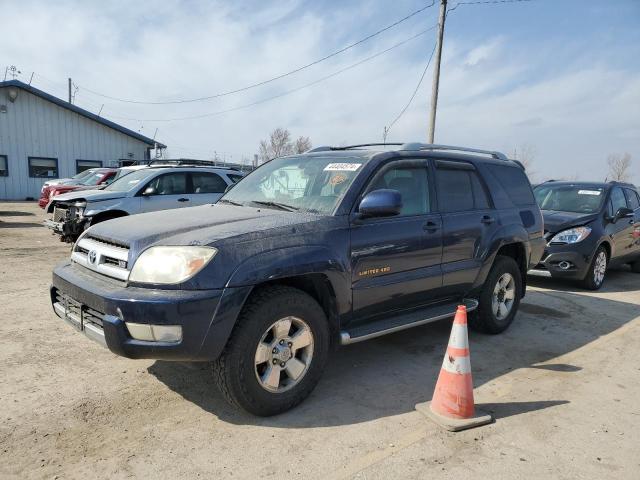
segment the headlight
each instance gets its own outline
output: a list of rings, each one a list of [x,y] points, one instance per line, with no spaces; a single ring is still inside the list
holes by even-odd
[[[571,229],[565,230],[557,234],[553,237],[549,243],[554,244],[554,243],[571,244],[579,242],[585,239],[591,232],[591,228],[587,227],[577,227]]]
[[[217,253],[217,249],[211,247],[191,246],[156,246],[145,250],[136,260],[130,275],[129,280],[134,282],[160,284],[174,284],[182,282],[192,277],[208,264]]]

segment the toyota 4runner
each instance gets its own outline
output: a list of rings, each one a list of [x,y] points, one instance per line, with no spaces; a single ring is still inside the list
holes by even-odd
[[[89,227],[75,243],[70,260],[56,267],[50,292],[54,313],[113,352],[126,357],[187,361],[212,361],[214,376],[225,397],[233,404],[257,415],[273,415],[291,408],[308,396],[321,376],[331,345],[354,343],[452,316],[458,303],[464,302],[471,313],[470,325],[489,334],[503,332],[513,320],[525,291],[526,271],[539,262],[544,246],[542,218],[523,168],[500,153],[428,144],[393,144],[393,148],[373,145],[334,148],[322,146],[304,154],[274,159],[243,178],[215,204],[121,218]]]

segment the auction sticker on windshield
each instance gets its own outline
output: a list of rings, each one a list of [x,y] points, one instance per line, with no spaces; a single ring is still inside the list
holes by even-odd
[[[592,195],[599,196],[601,193],[601,191],[593,190],[580,190],[579,189],[578,194],[583,195]]]
[[[359,163],[332,163],[327,165],[324,169],[324,171],[355,171],[363,164]]]

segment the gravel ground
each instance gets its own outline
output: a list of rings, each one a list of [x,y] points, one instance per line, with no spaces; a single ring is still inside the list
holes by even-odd
[[[260,419],[230,409],[216,390],[206,366],[119,358],[71,329],[52,313],[47,292],[53,265],[69,256],[69,246],[61,243],[40,225],[44,215],[34,203],[0,203],[0,478],[270,478],[456,478],[592,478],[639,479],[640,464],[640,365],[632,355],[640,351],[640,276],[627,270],[609,272],[604,288],[596,293],[582,291],[573,285],[534,277],[515,324],[501,336],[470,335],[476,402],[496,416],[495,424],[454,434],[439,429],[414,410],[414,404],[431,398],[450,329],[445,321],[344,348],[333,353],[325,375],[311,397],[300,407],[276,418]]]

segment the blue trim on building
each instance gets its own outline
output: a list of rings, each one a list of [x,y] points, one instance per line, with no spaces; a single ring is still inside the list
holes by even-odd
[[[119,132],[143,142],[153,147],[157,142],[158,148],[166,148],[166,145],[162,144],[129,129],[90,112],[65,101],[18,80],[9,80],[0,82],[0,88],[13,86],[21,89],[64,108]]]

